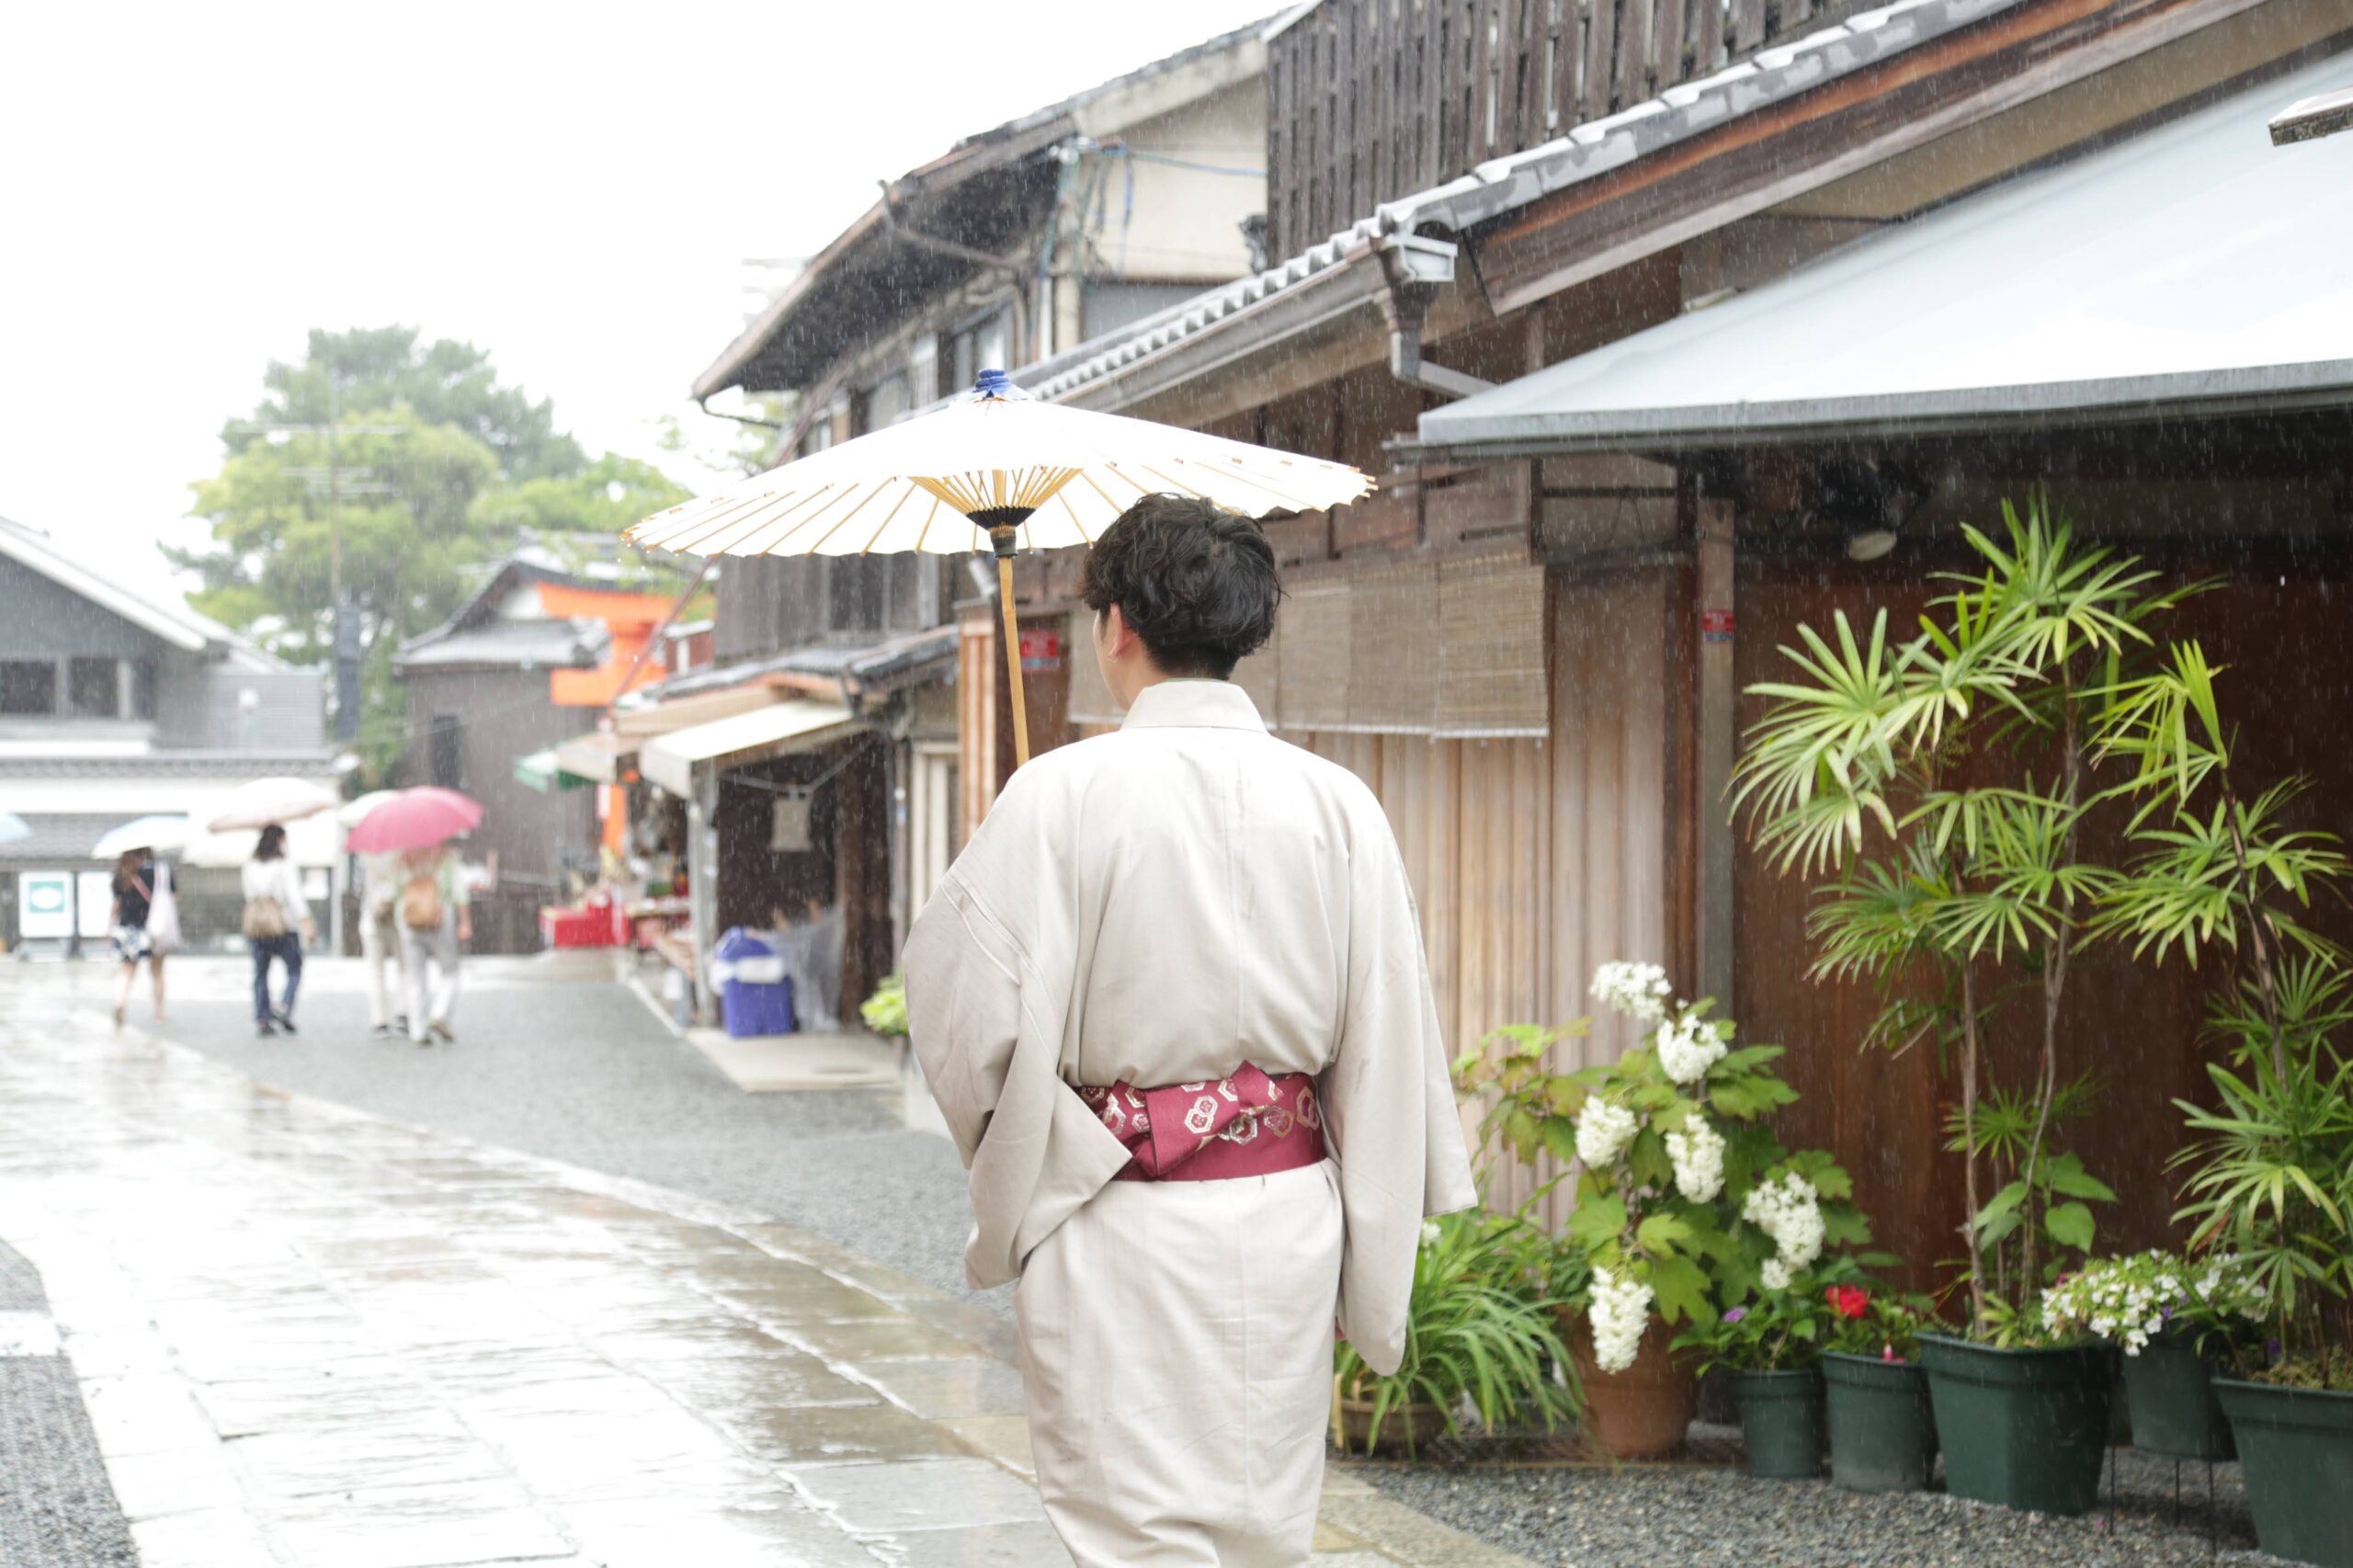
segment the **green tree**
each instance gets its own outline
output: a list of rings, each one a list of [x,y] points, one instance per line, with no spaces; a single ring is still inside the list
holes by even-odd
[[[687,495],[651,465],[609,454],[590,462],[574,439],[555,428],[551,406],[501,383],[483,351],[446,340],[421,347],[414,328],[313,334],[304,360],[269,365],[263,398],[250,417],[228,423],[220,471],[194,483],[194,513],[211,524],[210,548],[166,554],[200,579],[191,603],[298,664],[332,660],[335,579],[356,621],[361,669],[360,752],[381,772],[405,743],[404,700],[391,670],[398,645],[447,621],[489,566],[528,540],[581,565],[620,563],[625,584],[656,592],[684,580],[619,544],[627,525]]]

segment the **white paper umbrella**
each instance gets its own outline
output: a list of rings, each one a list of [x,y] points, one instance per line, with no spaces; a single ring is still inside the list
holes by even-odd
[[[400,791],[392,790],[380,790],[364,794],[340,807],[336,813],[336,822],[347,830],[355,827],[377,807],[395,798]]]
[[[17,842],[32,836],[33,829],[22,817],[12,812],[0,810],[0,844]]]
[[[997,371],[985,371],[972,392],[942,409],[869,434],[659,513],[628,530],[628,539],[642,547],[700,554],[778,555],[993,551],[997,557],[1019,761],[1029,750],[1009,563],[1017,550],[1086,545],[1139,498],[1154,492],[1196,496],[1249,517],[1324,509],[1359,499],[1374,487],[1370,477],[1349,466],[1138,419],[1073,409],[1033,400]]]
[[[289,823],[333,809],[337,803],[336,797],[323,788],[307,780],[288,777],[256,779],[232,792],[220,811],[206,822],[208,832],[217,834]]]
[[[122,824],[103,835],[93,846],[89,855],[96,859],[112,859],[134,848],[146,848],[160,852],[182,850],[203,835],[203,830],[190,818],[184,815],[150,815]]]

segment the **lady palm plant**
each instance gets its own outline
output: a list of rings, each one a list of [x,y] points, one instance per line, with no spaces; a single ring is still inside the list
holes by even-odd
[[[2101,723],[2103,750],[2131,762],[2140,806],[2133,824],[2140,852],[2112,890],[2096,926],[2159,956],[2177,950],[2194,963],[2201,949],[2218,948],[2244,961],[2240,976],[2215,999],[2209,1031],[2230,1048],[2231,1062],[2207,1065],[2217,1096],[2211,1108],[2178,1101],[2194,1138],[2173,1163],[2186,1173],[2180,1218],[2194,1225],[2195,1244],[2236,1253],[2262,1284],[2286,1358],[2271,1376],[2353,1390],[2353,1338],[2340,1314],[2333,1335],[2323,1300],[2353,1294],[2353,1062],[2337,1043],[2353,1016],[2353,984],[2344,950],[2303,924],[2303,912],[2353,871],[2332,835],[2290,828],[2282,814],[2303,783],[2290,778],[2251,795],[2242,780],[2235,736],[2221,718],[2216,668],[2194,642],[2175,646],[2151,671],[2115,686]]]
[[[2055,1115],[2065,1107],[2059,1063],[2062,1006],[2076,955],[2119,905],[2123,875],[2086,850],[2086,825],[2119,798],[2094,777],[2100,760],[2121,746],[2101,720],[2122,688],[2126,665],[2155,646],[2151,626],[2176,602],[2134,559],[2080,546],[2038,490],[2023,514],[2005,503],[2006,540],[1965,529],[1980,569],[1943,577],[1952,585],[1908,641],[1892,642],[1884,611],[1862,639],[1841,613],[1830,637],[1801,627],[1802,648],[1784,650],[1799,678],[1751,687],[1773,704],[1751,733],[1734,775],[1733,805],[1777,869],[1826,883],[1811,920],[1815,978],[1872,982],[1883,1003],[1870,1037],[1899,1050],[1929,1040],[1955,1053],[1961,1097],[1954,1135],[1963,1160],[1972,1324],[1984,1333],[2012,1324],[2063,1251],[2087,1251],[2097,1233],[2090,1204],[2113,1194],[2050,1142]],[[2015,992],[2034,998],[2036,1064],[2031,1083],[2015,1096],[1989,1100],[1984,1068],[1987,1033],[2007,1017],[1996,1005]],[[1989,1144],[1988,1105],[2022,1129],[2015,1146]],[[2006,1179],[1990,1194],[1984,1181],[1997,1169]]]

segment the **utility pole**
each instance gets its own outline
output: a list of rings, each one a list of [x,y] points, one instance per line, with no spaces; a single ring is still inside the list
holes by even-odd
[[[331,657],[335,675],[336,741],[347,744],[357,739],[360,707],[361,642],[359,619],[343,585],[340,499],[344,488],[339,463],[339,436],[346,432],[340,419],[340,377],[331,369],[328,374],[328,420],[323,424],[283,424],[241,427],[278,441],[299,435],[324,437],[328,449],[325,469],[294,469],[289,472],[306,481],[315,497],[324,486],[329,537]],[[397,437],[407,433],[404,426],[351,426],[352,434]],[[392,485],[368,479],[351,487],[358,493],[390,494]]]

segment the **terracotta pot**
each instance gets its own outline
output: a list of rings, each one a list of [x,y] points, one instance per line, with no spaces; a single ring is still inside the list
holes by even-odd
[[[1370,1452],[1415,1454],[1446,1433],[1446,1411],[1436,1403],[1419,1403],[1392,1407],[1384,1415],[1377,1440],[1368,1445],[1368,1435],[1371,1428],[1373,1403],[1370,1400],[1343,1397],[1339,1402],[1341,1431],[1347,1453],[1363,1455]]]
[[[1698,1408],[1697,1379],[1685,1364],[1665,1348],[1672,1335],[1665,1324],[1654,1318],[1643,1335],[1633,1364],[1622,1372],[1604,1372],[1596,1364],[1588,1325],[1582,1312],[1562,1309],[1557,1316],[1582,1386],[1585,1408],[1582,1426],[1596,1449],[1610,1456],[1630,1460],[1665,1458],[1681,1446]]]

